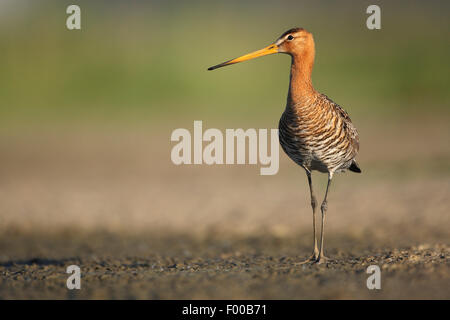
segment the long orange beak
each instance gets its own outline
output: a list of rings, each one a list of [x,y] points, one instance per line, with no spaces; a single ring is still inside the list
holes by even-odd
[[[274,44],[260,50],[247,54],[242,56],[222,63],[208,68],[208,70],[212,70],[229,65],[249,60],[271,54],[278,53],[278,46]]]

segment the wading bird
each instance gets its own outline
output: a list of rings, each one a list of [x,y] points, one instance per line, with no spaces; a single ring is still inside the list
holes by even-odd
[[[294,28],[285,32],[272,44],[262,49],[225,62],[209,68],[211,70],[263,56],[278,53],[283,53],[291,56],[291,61],[290,81],[286,107],[279,122],[279,140],[283,150],[292,160],[306,171],[309,186],[313,216],[313,229],[314,247],[312,256],[304,262],[323,263],[329,259],[324,255],[324,228],[327,209],[327,198],[332,178],[335,172],[340,172],[348,170],[358,173],[362,172],[355,160],[359,147],[359,140],[357,131],[346,112],[337,104],[315,90],[312,85],[311,78],[315,55],[314,39],[311,33],[302,28]],[[317,202],[313,190],[311,175],[313,170],[328,174],[328,180],[324,199],[321,205],[322,220],[320,242],[320,248],[317,245],[315,215]]]

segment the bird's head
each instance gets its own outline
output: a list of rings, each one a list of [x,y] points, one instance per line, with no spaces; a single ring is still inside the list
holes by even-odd
[[[277,45],[279,53],[285,53],[293,56],[296,55],[302,55],[307,51],[314,50],[314,42],[312,34],[306,30],[302,28],[294,28],[287,31],[280,36],[274,44]]]
[[[288,54],[294,57],[301,57],[311,52],[314,56],[314,41],[311,33],[302,28],[292,28],[284,33],[272,44],[260,50],[255,51],[237,58],[227,61],[209,68],[207,70],[212,70],[229,65],[276,53],[283,53]]]

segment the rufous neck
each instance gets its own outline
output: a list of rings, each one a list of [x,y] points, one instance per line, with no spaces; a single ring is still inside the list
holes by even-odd
[[[316,94],[312,84],[311,77],[313,66],[314,60],[314,56],[310,54],[296,55],[292,55],[292,59],[290,77],[290,81],[288,97],[288,105],[295,105],[309,99]]]

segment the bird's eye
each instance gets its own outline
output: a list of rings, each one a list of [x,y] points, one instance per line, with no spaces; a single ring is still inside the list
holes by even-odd
[[[295,38],[291,35],[290,34],[287,38],[287,40],[291,41],[292,40]]]

